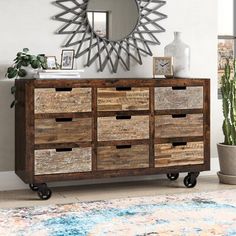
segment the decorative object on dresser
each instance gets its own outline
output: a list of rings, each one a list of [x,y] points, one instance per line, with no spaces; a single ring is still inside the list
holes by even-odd
[[[55,56],[46,56],[47,69],[58,69],[57,62],[57,60]]]
[[[46,69],[47,67],[46,59],[45,55],[42,54],[36,55],[29,54],[29,49],[27,48],[23,48],[22,52],[18,52],[15,59],[13,65],[9,67],[8,68],[6,73],[5,76],[10,79],[17,78],[15,79],[22,78],[34,78],[34,76],[38,71],[40,69]],[[16,88],[15,86],[12,86],[10,91],[13,96],[15,96]],[[14,98],[15,99],[11,102],[10,107],[13,108],[17,102],[18,101]]]
[[[223,133],[225,138],[223,143],[217,144],[218,153],[220,166],[220,172],[217,173],[221,183],[230,184],[236,184],[236,120],[235,116],[236,110],[236,74],[235,76],[236,68],[236,62],[234,59],[234,65],[233,72],[234,76],[232,80],[230,75],[231,67],[228,60],[225,66],[225,70],[221,80],[221,84],[222,104],[224,119],[222,129],[223,127]]]
[[[44,55],[40,54],[36,56],[36,55],[29,54],[29,49],[27,48],[25,48],[21,51],[23,52],[18,52],[16,57],[14,60],[14,64],[10,67],[8,68],[6,73],[6,77],[10,79],[15,78],[19,78],[17,77],[23,78],[21,77],[28,78],[33,78],[33,77],[36,72],[36,70],[41,69],[41,68],[46,69],[47,67],[46,59]]]
[[[38,72],[37,73],[34,77],[34,78],[39,79],[72,79],[76,79],[80,78],[81,73],[85,72],[82,70],[43,70]]]
[[[190,76],[190,47],[182,41],[180,32],[174,32],[174,41],[166,46],[164,49],[164,55],[169,57],[173,57],[173,65],[174,77],[178,77],[187,78]]]
[[[37,190],[41,199],[48,199],[51,195],[51,191],[45,183],[52,181],[77,180],[124,176],[146,175],[166,173],[170,180],[176,180],[180,172],[188,172],[184,180],[185,186],[192,187],[196,186],[198,173],[210,169],[210,81],[206,79],[160,79],[156,80],[148,79],[96,79],[66,80],[23,80],[16,80],[16,97],[19,102],[16,105],[16,144],[15,169],[16,173],[25,183],[29,183],[32,190]]]
[[[72,70],[74,65],[74,57],[75,51],[73,50],[62,50],[61,59],[61,69],[64,70]]]
[[[153,57],[153,76],[155,79],[155,76],[159,75],[165,75],[167,77],[173,77],[173,57]]]
[[[153,1],[123,0],[118,1],[116,0],[103,1],[95,0],[69,0],[65,1],[59,0],[55,0],[56,5],[62,9],[62,12],[53,17],[54,19],[63,23],[62,28],[56,33],[67,35],[66,43],[62,46],[67,48],[77,46],[75,54],[75,59],[87,54],[87,61],[85,66],[89,66],[96,61],[98,62],[99,71],[103,71],[109,63],[112,72],[116,73],[120,64],[125,70],[130,70],[130,65],[132,61],[136,62],[142,65],[142,56],[145,55],[153,56],[149,45],[159,45],[160,43],[155,34],[165,32],[165,29],[160,25],[160,21],[168,17],[158,10],[167,3],[166,1],[158,0]]]

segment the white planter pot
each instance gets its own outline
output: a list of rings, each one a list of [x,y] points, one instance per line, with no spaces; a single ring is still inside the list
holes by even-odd
[[[34,69],[30,66],[26,67],[22,67],[22,69],[25,69],[27,73],[28,74],[24,77],[22,78],[29,79],[33,79],[34,77],[34,75],[36,75],[38,71],[38,69]]]
[[[236,146],[232,145],[217,144],[218,156],[219,156],[220,172],[218,172],[218,176],[221,183],[232,184],[236,184]]]

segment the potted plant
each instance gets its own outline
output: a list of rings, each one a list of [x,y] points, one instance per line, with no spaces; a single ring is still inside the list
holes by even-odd
[[[229,61],[226,62],[224,73],[221,80],[222,84],[221,90],[222,94],[222,101],[223,113],[224,119],[222,128],[224,136],[224,143],[217,144],[218,153],[220,166],[220,172],[218,172],[219,181],[222,183],[231,184],[236,184],[236,60],[234,60],[233,65],[233,78],[231,78],[231,67]]]
[[[29,54],[29,50],[28,48],[24,48],[22,52],[18,52],[14,61],[13,65],[7,69],[6,77],[10,78],[9,79],[21,77],[32,76],[32,74],[30,74],[30,69],[39,69],[41,68],[46,69],[47,67],[46,59],[45,56],[41,55],[35,55]]]
[[[10,79],[15,78],[21,77],[26,78],[32,78],[34,73],[35,73],[34,69],[46,69],[47,67],[46,57],[43,55],[35,55],[29,54],[29,48],[25,48],[21,51],[23,52],[18,52],[14,61],[13,65],[8,68],[5,76]],[[18,102],[15,100],[11,103],[10,107],[12,108]],[[15,92],[15,87],[14,85],[11,89],[11,92],[14,96]]]

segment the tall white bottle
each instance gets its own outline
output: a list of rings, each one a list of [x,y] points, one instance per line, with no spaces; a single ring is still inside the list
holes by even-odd
[[[185,77],[185,78],[190,76],[190,47],[182,41],[181,36],[181,32],[174,32],[174,41],[166,46],[164,49],[164,53],[166,57],[173,57],[173,66],[174,76],[177,77]]]

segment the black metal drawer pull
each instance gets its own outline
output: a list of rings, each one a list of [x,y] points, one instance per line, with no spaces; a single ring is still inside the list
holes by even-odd
[[[116,87],[116,90],[119,91],[131,91],[131,87]]]
[[[129,145],[117,145],[116,148],[119,149],[129,149],[133,146]]]
[[[186,118],[187,115],[185,114],[176,114],[172,115],[172,118]]]
[[[72,148],[60,148],[56,149],[56,152],[71,152],[72,150]]]
[[[172,90],[186,90],[187,89],[186,86],[176,86],[172,87]]]
[[[56,88],[54,89],[58,92],[61,92],[72,91],[72,88]]]
[[[172,145],[173,147],[182,146],[186,146],[187,144],[187,142],[173,142]]]
[[[131,116],[125,115],[117,115],[116,118],[117,120],[130,119],[131,119]]]
[[[71,122],[73,119],[74,118],[55,118],[56,122]]]

